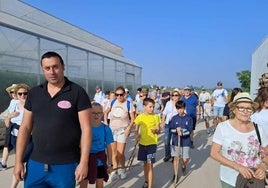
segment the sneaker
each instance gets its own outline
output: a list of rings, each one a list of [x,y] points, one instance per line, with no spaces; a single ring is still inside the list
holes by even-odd
[[[118,175],[115,171],[113,172],[109,175],[108,183],[109,182],[111,182],[116,180],[117,178],[118,180]]]
[[[120,174],[120,179],[122,179],[122,180],[127,178],[127,174],[126,174],[125,170],[122,170]]]
[[[174,174],[171,182],[174,183],[175,183],[175,176]],[[177,178],[176,182],[177,184],[179,180],[179,176],[177,174]]]
[[[185,177],[186,173],[186,166],[183,166],[182,164],[182,173]]]
[[[149,182],[145,181],[142,187],[143,188],[148,188],[148,183]]]
[[[190,149],[191,147],[193,150],[194,146],[193,141],[191,141]]]
[[[169,161],[171,157],[166,157],[162,160],[165,162]]]
[[[207,134],[210,134],[210,129],[208,127],[206,130]]]
[[[7,169],[7,165],[3,165],[0,161],[0,171],[2,171]]]

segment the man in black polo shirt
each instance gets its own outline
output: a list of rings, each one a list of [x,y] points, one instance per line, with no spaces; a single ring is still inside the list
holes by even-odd
[[[91,144],[91,130],[90,126],[91,106],[90,100],[87,94],[83,88],[64,77],[64,63],[60,55],[54,52],[46,52],[41,59],[41,66],[47,82],[31,89],[26,100],[23,120],[18,134],[16,156],[14,174],[17,180],[21,180],[25,179],[24,186],[27,187],[60,187],[71,188],[75,187],[76,181],[80,182],[87,177],[88,167],[89,152]],[[22,162],[22,157],[31,133],[33,140],[34,148],[27,166],[27,173],[24,178],[25,173],[24,166]]]

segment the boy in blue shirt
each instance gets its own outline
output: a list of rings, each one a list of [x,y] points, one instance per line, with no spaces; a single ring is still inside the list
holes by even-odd
[[[189,151],[191,143],[190,134],[192,132],[193,128],[193,121],[191,117],[185,113],[186,105],[185,101],[180,100],[176,102],[175,106],[178,113],[177,115],[173,116],[169,124],[171,133],[171,155],[173,158],[173,165],[174,171],[173,182],[176,177],[178,182],[178,176],[177,178],[178,174],[178,167],[179,159],[178,161],[179,155],[179,148],[182,158],[182,171],[184,176],[186,171],[186,166],[189,160]],[[178,141],[180,135],[180,149],[178,146]]]
[[[102,106],[98,103],[92,103],[92,116],[91,120],[92,132],[92,144],[90,149],[90,153],[87,179],[81,182],[80,184],[80,188],[85,188],[87,187],[87,183],[92,184],[96,183],[96,187],[100,188],[105,186],[103,181],[107,182],[108,178],[108,172],[112,171],[112,160],[111,143],[114,142],[112,132],[109,126],[108,126],[101,122],[103,115],[103,110]],[[106,150],[107,147],[107,156],[105,151]]]

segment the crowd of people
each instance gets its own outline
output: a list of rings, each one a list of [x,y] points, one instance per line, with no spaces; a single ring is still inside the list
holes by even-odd
[[[213,135],[211,153],[211,157],[221,164],[220,173],[221,184],[223,188],[241,187],[241,183],[247,183],[246,180],[253,179],[262,187],[266,176],[266,169],[268,162],[268,88],[260,88],[255,100],[247,93],[238,88],[234,88],[229,96],[221,81],[216,84],[217,88],[211,93],[202,87],[199,95],[193,87],[187,86],[181,89],[168,90],[164,88],[156,88],[152,90],[137,88],[135,96],[132,96],[127,88],[119,86],[113,91],[102,92],[102,86],[96,85],[94,97],[90,98],[84,89],[64,76],[65,65],[60,55],[55,52],[47,52],[41,56],[41,66],[46,82],[32,88],[23,83],[14,84],[6,89],[11,98],[5,121],[6,129],[6,138],[0,165],[0,170],[7,169],[8,153],[15,148],[15,161],[13,182],[10,187],[15,188],[22,179],[25,187],[74,187],[79,183],[81,188],[85,188],[90,184],[95,184],[97,188],[104,187],[104,182],[111,182],[117,179],[127,179],[125,149],[131,132],[134,132],[138,151],[137,160],[143,162],[144,168],[144,181],[143,188],[153,187],[154,177],[154,170],[153,166],[156,161],[156,157],[158,142],[158,136],[162,131],[164,135],[164,150],[163,163],[172,160],[174,176],[170,178],[173,183],[178,183],[178,165],[182,168],[183,176],[187,174],[188,169],[187,165],[190,158],[190,149],[195,149],[194,132],[197,121],[204,119],[206,134]]]

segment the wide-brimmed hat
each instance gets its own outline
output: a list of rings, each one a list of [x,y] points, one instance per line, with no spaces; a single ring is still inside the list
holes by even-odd
[[[243,102],[247,102],[252,103],[254,109],[257,109],[259,105],[256,101],[255,103],[252,98],[249,94],[250,93],[245,92],[241,92],[236,95],[235,96],[232,102],[230,104],[229,102],[229,107],[231,108],[238,103]]]
[[[6,90],[10,95],[11,90],[15,90],[13,89],[18,85],[16,84],[12,84],[12,85],[6,88]]]

